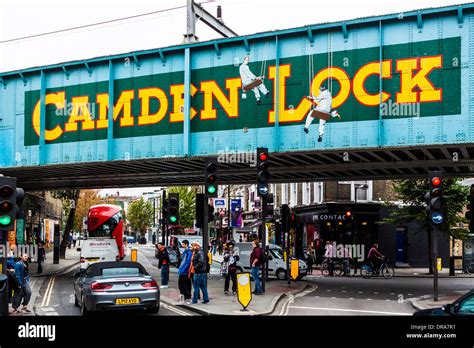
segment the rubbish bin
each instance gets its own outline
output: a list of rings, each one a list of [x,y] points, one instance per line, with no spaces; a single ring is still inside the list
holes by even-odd
[[[6,275],[1,274],[0,277],[0,316],[7,316],[9,312],[8,295],[8,276]]]

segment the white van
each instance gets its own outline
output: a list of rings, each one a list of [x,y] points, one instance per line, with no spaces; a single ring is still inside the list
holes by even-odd
[[[77,248],[80,253],[80,269],[85,270],[91,263],[109,261],[117,261],[119,257],[119,253],[117,244],[115,239],[109,238],[102,239],[88,239],[84,240],[81,248]]]
[[[287,269],[286,262],[284,259],[283,249],[279,246],[274,244],[268,244],[269,253],[268,268],[268,272],[269,276],[274,276],[281,280],[286,280],[286,273]],[[237,263],[237,270],[240,272],[251,272],[250,261],[250,255],[253,249],[252,243],[235,243],[235,252],[240,256],[240,260]],[[307,265],[303,260],[299,260],[299,275],[298,279],[300,279],[307,275]]]

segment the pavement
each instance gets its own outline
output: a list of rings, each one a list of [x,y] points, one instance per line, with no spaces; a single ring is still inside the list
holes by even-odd
[[[224,279],[219,275],[221,256],[217,255],[213,255],[213,265],[208,276],[208,290],[210,302],[206,304],[199,303],[194,305],[180,303],[180,294],[178,288],[178,279],[177,270],[174,266],[170,268],[170,275],[169,288],[165,289],[161,289],[161,300],[170,305],[183,308],[190,311],[203,315],[268,315],[273,312],[279,300],[286,296],[295,295],[303,291],[307,288],[307,284],[303,281],[292,282],[289,286],[286,281],[270,280],[266,282],[266,292],[262,295],[253,296],[252,300],[246,311],[242,311],[243,306],[239,303],[236,295],[224,295]],[[139,246],[138,261],[143,264],[149,273],[160,283],[161,278],[160,271],[157,267],[158,262],[154,257],[154,247],[149,245],[144,246]],[[254,285],[252,281],[252,290]]]
[[[459,298],[462,294],[454,295],[450,295],[442,294],[438,296],[438,301],[434,301],[432,296],[430,295],[418,298],[410,299],[411,304],[414,309],[417,310],[431,309],[434,308],[441,307],[446,304],[452,303]]]

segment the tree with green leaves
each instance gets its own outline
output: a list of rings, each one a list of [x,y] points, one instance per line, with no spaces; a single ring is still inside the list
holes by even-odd
[[[144,236],[147,230],[153,223],[154,210],[152,205],[149,201],[145,201],[143,197],[138,200],[131,202],[128,208],[127,215],[127,220],[131,226],[133,228],[139,232],[141,236]]]
[[[179,214],[179,224],[186,228],[192,228],[194,223],[196,210],[196,193],[197,191],[195,187],[183,186],[177,187],[170,187],[167,192],[178,193],[180,201]]]
[[[393,203],[386,203],[390,208],[390,216],[382,220],[381,223],[388,223],[398,225],[407,224],[413,222],[417,222],[420,228],[419,233],[428,233],[429,264],[430,272],[432,271],[431,228],[430,216],[426,210],[425,196],[429,189],[429,180],[425,179],[408,179],[406,180],[394,180],[393,185],[394,189],[403,204],[397,208],[393,206]],[[460,222],[464,223],[468,221],[460,214],[466,206],[468,202],[468,193],[469,189],[459,183],[459,179],[453,178],[445,178],[443,181],[443,198],[445,210],[444,221],[438,228],[446,238],[452,237],[456,239],[463,239],[467,237],[468,231],[462,228],[457,228]]]
[[[63,226],[65,223],[62,239],[60,246],[60,258],[65,259],[66,250],[68,242],[69,236],[72,232],[74,226],[75,214],[78,201],[80,194],[80,190],[62,190],[60,191],[52,191],[51,193],[53,197],[57,199],[61,199],[63,207],[64,215],[62,216],[66,217],[66,221],[63,221]]]

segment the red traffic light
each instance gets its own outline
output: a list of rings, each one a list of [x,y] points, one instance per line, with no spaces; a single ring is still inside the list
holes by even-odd
[[[345,216],[347,217],[351,217],[352,214],[351,211],[350,212],[349,210],[345,212]]]
[[[440,178],[438,177],[433,177],[431,180],[432,185],[437,186],[439,186],[441,183],[442,182]]]
[[[0,188],[0,197],[10,197],[13,193],[13,188],[11,186],[5,185],[1,187]]]
[[[261,152],[263,153],[260,153],[259,157],[261,161],[266,161],[268,158],[268,154],[265,152]]]

